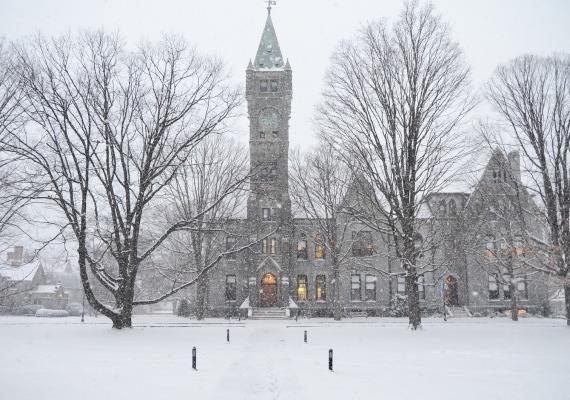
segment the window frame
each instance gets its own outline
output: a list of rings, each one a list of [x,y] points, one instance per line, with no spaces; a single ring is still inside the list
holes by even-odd
[[[360,274],[356,273],[352,273],[351,276],[350,300],[350,301],[354,302],[358,302],[362,301],[362,289],[361,278]],[[357,288],[355,288],[355,285],[357,285]]]
[[[326,275],[322,274],[318,274],[315,278],[315,301],[320,302],[325,302],[326,300],[326,282]]]
[[[375,275],[367,274],[365,276],[365,301],[376,301],[377,299],[377,278]],[[369,284],[373,284],[373,288],[369,288],[368,286]],[[371,298],[370,295],[371,292],[373,295]],[[373,278],[370,281],[369,278]]]
[[[308,280],[307,275],[303,274],[299,274],[301,275],[297,275],[297,288],[296,292],[297,296],[297,301],[308,301],[309,296],[308,289]],[[300,298],[299,293],[303,283],[304,285],[304,298]]]
[[[259,82],[259,91],[264,93],[269,92],[269,80],[267,79],[260,79]]]
[[[308,259],[308,243],[305,235],[301,235],[297,241],[297,259],[306,260]],[[301,244],[304,243],[304,247],[300,251],[300,244]]]
[[[226,236],[226,252],[231,250],[236,246],[238,241],[236,237],[231,235]],[[231,254],[226,254],[226,258],[229,260],[235,260],[237,257],[237,253],[229,253]]]
[[[270,92],[275,93],[279,91],[279,80],[277,79],[270,79],[269,82],[269,90]]]
[[[226,277],[225,297],[225,301],[228,302],[233,302],[237,301],[237,278],[235,274],[227,274]],[[230,281],[233,276],[233,282]]]
[[[500,296],[499,283],[496,274],[488,274],[488,287],[487,285],[488,293],[488,297],[490,301],[496,301],[500,300]],[[495,290],[491,289],[491,285],[495,285],[496,289]]]

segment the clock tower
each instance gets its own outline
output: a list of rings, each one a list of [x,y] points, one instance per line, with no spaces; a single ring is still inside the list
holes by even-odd
[[[246,95],[250,128],[250,156],[251,190],[248,202],[248,220],[254,220],[282,222],[290,220],[290,200],[288,190],[288,168],[289,124],[292,94],[292,73],[290,65],[283,58],[272,21],[269,8],[268,15],[254,62],[250,61],[246,73]]]
[[[249,276],[249,299],[252,307],[286,307],[289,303],[289,287],[291,264],[291,239],[293,232],[291,214],[291,205],[288,188],[289,121],[291,110],[292,88],[292,72],[289,63],[283,59],[271,17],[271,5],[275,3],[270,0],[266,22],[254,62],[250,61],[246,71],[246,93],[250,130],[250,192],[247,205],[247,218],[252,236],[261,242],[258,251],[251,252],[247,269]]]

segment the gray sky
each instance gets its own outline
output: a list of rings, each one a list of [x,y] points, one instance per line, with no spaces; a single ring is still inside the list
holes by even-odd
[[[40,31],[48,35],[85,28],[97,28],[118,29],[129,43],[136,43],[140,38],[151,39],[157,38],[163,33],[181,33],[201,51],[217,55],[226,61],[237,84],[243,84],[248,60],[254,57],[265,21],[266,13],[264,0],[56,0],[0,0],[0,34],[11,40]],[[293,70],[294,97],[290,132],[292,146],[314,142],[311,120],[315,105],[318,101],[329,58],[336,44],[342,39],[351,37],[365,21],[381,18],[394,19],[402,8],[403,0],[278,0],[272,15],[283,55],[290,60]],[[452,26],[454,39],[460,43],[473,69],[474,86],[477,87],[489,77],[497,65],[523,53],[570,52],[570,2],[566,0],[480,0],[476,1],[456,0],[433,0],[436,8]],[[247,140],[247,120],[244,116],[237,126],[241,140]]]

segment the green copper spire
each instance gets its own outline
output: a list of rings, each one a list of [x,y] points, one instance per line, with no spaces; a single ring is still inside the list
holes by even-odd
[[[283,68],[284,62],[270,14],[270,12],[268,12],[267,20],[258,49],[254,64],[255,69],[266,69]]]

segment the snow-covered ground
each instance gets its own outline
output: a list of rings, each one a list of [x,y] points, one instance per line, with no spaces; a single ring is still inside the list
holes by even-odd
[[[90,318],[82,325],[77,317],[44,319],[29,317],[0,317],[0,399],[81,399],[165,399],[295,399],[479,399],[569,399],[568,383],[570,378],[570,331],[563,320],[527,319],[514,323],[507,319],[485,319],[425,320],[422,331],[410,332],[404,319],[354,319],[335,323],[329,320],[227,322],[223,320],[208,320],[202,323],[169,316],[140,316],[135,319],[137,328],[115,332],[105,318]],[[199,371],[191,370],[191,348],[197,346]],[[334,373],[327,370],[328,348],[334,348]],[[226,343],[226,328],[231,331],[231,343]],[[308,330],[308,344],[303,343],[303,330]]]

